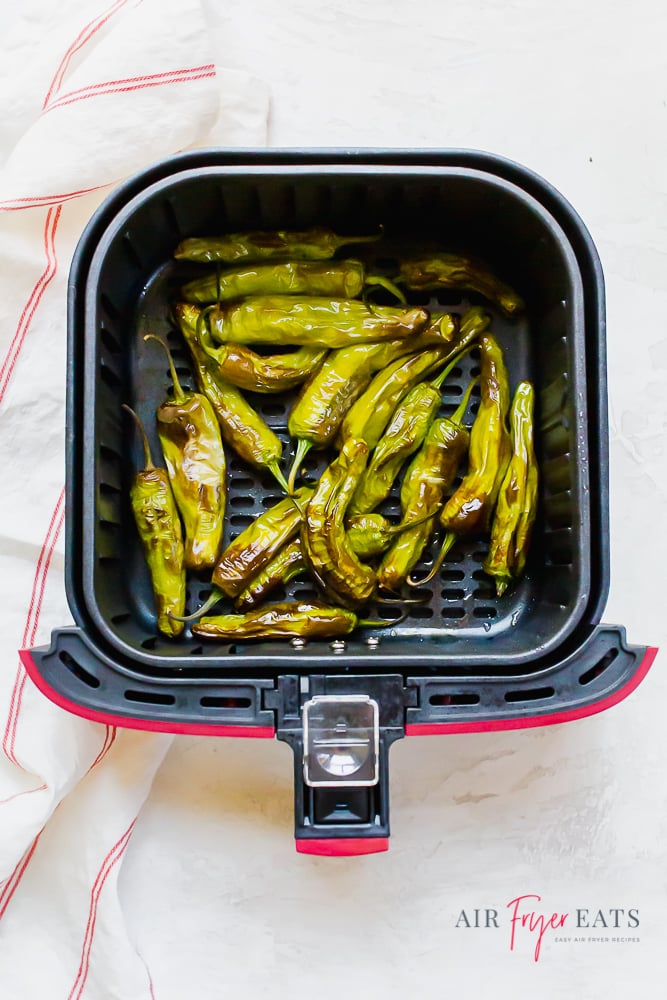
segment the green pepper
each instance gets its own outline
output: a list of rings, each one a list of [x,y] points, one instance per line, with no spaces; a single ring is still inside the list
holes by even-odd
[[[310,296],[297,298],[287,295],[252,296],[239,303],[208,307],[207,317],[213,337],[222,342],[269,345],[303,345],[312,347],[339,348],[356,343],[366,343],[415,335],[427,325],[429,317],[427,310],[420,308],[398,308],[387,306],[375,306],[371,309],[361,301]]]
[[[350,407],[369,385],[374,373],[384,368],[398,357],[448,341],[459,325],[452,315],[441,318],[437,336],[433,333],[416,335],[416,337],[369,344],[358,344],[332,351],[317,372],[303,388],[290,413],[288,420],[288,429],[291,437],[297,440],[296,454],[289,475],[289,485],[293,488],[297,473],[307,453],[312,447],[323,448],[334,439]]]
[[[337,458],[324,471],[309,502],[301,529],[302,546],[310,569],[317,583],[325,594],[344,606],[354,607],[367,601],[375,589],[376,576],[373,570],[362,564],[353,551],[346,535],[344,522],[346,511],[368,457],[368,447],[364,442],[348,439]]]
[[[440,521],[443,527],[457,536],[479,535],[487,530],[499,490],[511,456],[511,442],[507,427],[507,418],[510,405],[510,387],[502,349],[493,336],[486,334],[479,340],[480,358],[480,379],[481,399],[479,409],[471,431],[467,474],[456,491],[449,499],[441,512]]]
[[[360,297],[365,287],[382,286],[404,302],[403,293],[386,279],[378,276],[368,275],[364,264],[356,260],[335,261],[285,261],[274,263],[249,265],[211,274],[187,283],[182,289],[182,297],[187,302],[206,305],[251,296],[280,294],[318,296],[349,299]]]
[[[262,603],[268,594],[281,584],[285,585],[301,573],[305,571],[307,567],[303,554],[300,539],[296,538],[282,547],[278,552],[250,581],[238,595],[234,603],[235,608],[240,611],[246,611]]]
[[[375,242],[381,237],[382,233],[369,236],[341,236],[323,226],[300,232],[288,231],[266,231],[228,234],[218,237],[189,238],[182,241],[174,252],[174,258],[202,262],[221,261],[227,263],[260,261],[287,258],[302,260],[326,260],[332,258],[338,248],[345,245]]]
[[[402,261],[397,281],[412,290],[423,291],[432,291],[440,289],[470,290],[479,293],[499,306],[505,315],[511,318],[525,309],[523,301],[512,288],[495,277],[482,262],[473,258],[445,252]]]
[[[230,614],[205,618],[191,627],[193,632],[198,637],[229,641],[244,641],[249,639],[312,638],[332,638],[347,635],[356,627],[365,624],[352,612],[344,608],[330,607],[322,603],[292,601],[273,605],[243,614]]]
[[[184,566],[184,550],[181,525],[167,471],[154,465],[145,431],[136,413],[128,405],[122,404],[135,421],[142,437],[145,458],[144,468],[135,475],[130,490],[130,501],[149,571],[156,604],[158,630],[172,639],[183,633],[183,623],[172,618],[170,614],[183,615],[186,599],[186,576]]]
[[[378,586],[384,590],[397,592],[419,560],[432,534],[436,516],[455,477],[462,459],[468,447],[469,433],[462,423],[476,379],[472,380],[459,406],[451,418],[436,419],[429,428],[422,447],[411,463],[403,480],[401,491],[402,526],[414,525],[400,535],[383,558],[378,571]]]
[[[325,348],[302,347],[293,352],[267,356],[261,355],[242,345],[231,343],[215,346],[200,310],[197,306],[185,303],[177,303],[172,310],[188,343],[198,342],[201,349],[209,358],[218,376],[224,381],[244,390],[262,393],[277,393],[292,389],[306,381],[321,365],[328,352]]]
[[[239,535],[225,550],[218,561],[211,580],[221,594],[231,598],[237,597],[249,582],[276,554],[282,547],[299,533],[305,507],[314,492],[305,487],[298,490],[293,496],[284,499],[262,514]]]
[[[185,532],[185,567],[191,570],[201,570],[215,565],[223,534],[226,493],[225,483],[226,463],[218,422],[208,399],[204,394],[184,390],[180,384],[171,353],[164,342],[152,334],[147,334],[143,340],[155,340],[167,354],[173,385],[173,393],[157,409],[157,428],[174,496],[183,521]]]
[[[465,345],[447,367],[431,382],[419,384],[409,391],[393,414],[388,428],[374,450],[367,468],[362,477],[350,507],[351,514],[370,512],[389,496],[393,484],[404,463],[421,445],[442,401],[441,388],[446,378],[472,344],[469,335],[474,329],[476,335],[482,334],[489,324],[489,315],[478,309],[470,309],[462,320],[459,342]]]
[[[358,398],[345,417],[339,435],[339,441],[349,437],[364,440],[372,449],[376,446],[397,406],[410,389],[423,378],[450,359],[457,358],[488,325],[489,319],[484,310],[470,309],[464,318],[458,339],[444,347],[440,347],[396,361],[377,374],[363,395]]]
[[[224,440],[249,464],[270,470],[283,489],[288,490],[287,484],[279,464],[282,454],[282,444],[277,436],[247,401],[238,389],[220,377],[214,363],[201,346],[197,333],[188,322],[182,320],[179,325],[193,358],[197,384],[200,390],[210,401],[218,421]]]
[[[388,520],[378,513],[365,513],[352,516],[347,519],[346,526],[347,539],[354,553],[362,559],[367,559],[385,552],[393,542],[396,535],[406,531],[411,525],[405,524],[392,525]]]
[[[479,409],[471,431],[467,472],[459,486],[445,504],[440,515],[440,522],[447,532],[440,552],[429,574],[421,583],[429,582],[440,568],[448,551],[458,538],[483,534],[487,530],[511,456],[511,439],[506,425],[510,402],[510,387],[502,349],[493,336],[486,334],[479,340],[481,399]]]
[[[493,521],[488,555],[482,567],[486,573],[495,578],[497,595],[501,596],[510,584],[520,578],[524,570],[533,525],[536,517],[538,490],[538,471],[533,442],[534,387],[528,382],[520,382],[516,389],[510,412],[510,421],[512,441],[512,456],[499,492]]]

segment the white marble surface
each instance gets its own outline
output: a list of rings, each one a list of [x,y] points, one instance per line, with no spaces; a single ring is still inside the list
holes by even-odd
[[[158,1000],[184,1000],[195,969],[208,983],[196,1000],[227,996],[336,998],[471,995],[484,999],[516,997],[653,1000],[664,995],[667,882],[664,705],[666,694],[662,653],[642,686],[624,704],[591,719],[534,731],[405,740],[392,750],[392,843],[388,855],[358,859],[313,859],[296,855],[293,848],[291,753],[277,742],[176,738],[137,825],[120,876],[121,901],[137,947],[152,968]],[[664,577],[667,563],[665,439],[667,419],[667,77],[664,49],[667,9],[660,1],[470,0],[466,3],[284,0],[250,0],[221,9],[208,0],[217,17],[224,62],[262,75],[272,89],[270,144],[285,146],[468,146],[502,153],[540,172],[569,198],[590,228],[603,260],[608,292],[612,581],[605,621],[624,623],[631,641],[665,646]],[[569,928],[546,932],[539,962],[533,962],[535,936],[522,930],[511,953],[508,902],[527,892],[541,895],[540,913],[571,913]],[[629,930],[572,930],[575,910],[638,909],[640,926]],[[499,929],[456,928],[461,909],[497,908]],[[556,937],[622,937],[640,941],[556,941]]]

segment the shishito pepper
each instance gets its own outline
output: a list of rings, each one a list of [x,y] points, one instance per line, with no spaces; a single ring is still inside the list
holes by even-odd
[[[340,441],[350,437],[364,440],[372,449],[376,446],[398,404],[413,386],[450,359],[457,358],[488,325],[489,319],[483,309],[470,309],[464,318],[458,338],[444,347],[425,351],[404,359],[399,359],[377,374],[363,395],[359,397],[349,411],[343,422],[339,436]]]
[[[288,420],[288,429],[291,437],[297,441],[296,453],[289,475],[290,488],[294,484],[297,472],[310,448],[323,448],[334,439],[350,407],[369,385],[374,374],[393,362],[397,358],[448,341],[459,326],[454,316],[442,317],[437,334],[420,334],[415,337],[368,344],[358,344],[332,351],[317,372],[303,388],[290,413]]]
[[[401,488],[402,525],[411,526],[397,538],[382,560],[378,572],[378,585],[385,590],[397,592],[419,560],[431,536],[436,516],[454,479],[469,442],[468,430],[462,423],[475,382],[473,379],[455,413],[449,418],[436,419],[430,426],[421,449],[415,456],[406,473]]]
[[[441,525],[458,536],[479,534],[487,530],[496,500],[511,454],[511,443],[507,425],[507,419],[510,406],[510,387],[502,349],[493,336],[486,334],[479,340],[480,358],[480,406],[470,434],[470,447],[467,473],[460,485],[444,506],[440,518]]]
[[[238,596],[251,578],[268,563],[282,547],[299,533],[304,509],[313,494],[313,490],[303,487],[291,497],[285,498],[261,515],[240,534],[225,550],[218,561],[212,577],[213,584],[224,595],[233,598]]]
[[[154,339],[167,353],[173,386],[173,394],[159,406],[156,413],[158,433],[175,499],[183,521],[185,532],[185,567],[191,570],[201,570],[214,566],[223,535],[226,494],[225,478],[226,462],[218,422],[208,398],[204,394],[184,390],[180,384],[171,353],[164,342],[152,334],[147,334],[144,340]]]
[[[122,404],[135,421],[141,435],[144,449],[144,468],[135,475],[130,490],[130,501],[149,571],[156,604],[158,630],[170,639],[182,634],[184,624],[170,615],[183,616],[186,599],[186,577],[184,565],[184,550],[181,525],[167,471],[154,465],[145,431],[136,413],[128,405]]]
[[[487,530],[511,455],[511,441],[507,426],[507,418],[510,405],[510,387],[502,349],[494,337],[488,334],[479,339],[481,399],[479,409],[471,431],[467,473],[459,486],[445,504],[440,514],[440,522],[447,532],[440,552],[429,574],[421,583],[426,583],[437,573],[447,553],[458,538],[479,535]]]
[[[317,227],[304,231],[262,231],[228,234],[218,237],[189,238],[182,241],[173,253],[175,258],[200,262],[249,263],[255,261],[273,260],[290,258],[296,260],[329,260],[340,247],[347,245],[374,242],[380,238],[382,232],[369,236],[342,236],[325,227]]]
[[[364,442],[347,439],[337,459],[325,469],[309,502],[301,529],[302,546],[310,569],[317,583],[327,596],[346,607],[353,607],[365,603],[375,591],[376,573],[369,567],[362,564],[352,549],[345,531],[345,515],[359,478],[365,467],[369,448]]]
[[[287,491],[287,484],[279,465],[282,454],[282,443],[262,418],[247,401],[238,389],[220,377],[214,363],[202,348],[196,332],[189,323],[181,322],[180,327],[193,358],[197,385],[211,403],[219,424],[223,438],[244,460],[256,466],[266,468],[273,474],[282,487]]]
[[[292,389],[306,381],[321,365],[328,352],[325,348],[302,347],[292,352],[267,356],[261,355],[242,345],[231,343],[220,345],[214,343],[206,326],[205,317],[197,306],[189,303],[178,303],[172,308],[179,326],[189,344],[198,342],[200,348],[208,357],[215,368],[216,374],[226,382],[244,390],[262,393],[277,393]]]
[[[363,622],[349,609],[338,607],[331,607],[319,602],[303,602],[293,601],[272,605],[262,609],[241,614],[230,614],[205,618],[191,627],[193,632],[198,637],[215,639],[219,641],[243,641],[248,639],[311,638],[332,638],[347,635],[357,627],[367,624],[376,627],[380,622]]]
[[[312,347],[339,348],[356,343],[366,343],[415,335],[427,325],[429,317],[428,311],[422,308],[399,308],[388,306],[374,306],[372,311],[361,301],[312,296],[296,297],[287,295],[251,296],[239,303],[210,307],[207,315],[212,335],[221,342],[231,342],[248,345],[303,345]]]
[[[490,317],[480,309],[470,309],[462,320],[458,344],[465,345],[438,377],[430,382],[420,383],[407,393],[393,414],[390,424],[374,450],[367,468],[362,477],[350,507],[352,513],[370,512],[389,496],[393,484],[405,461],[420,447],[441,403],[441,388],[446,378],[471,345],[470,333],[481,334],[488,326]]]
[[[441,253],[402,261],[397,281],[412,290],[423,291],[432,291],[440,289],[459,289],[477,292],[499,306],[505,315],[511,318],[525,309],[523,301],[511,287],[494,276],[485,265],[477,259],[451,253]]]
[[[368,275],[364,263],[355,260],[333,261],[293,261],[248,265],[214,273],[187,283],[182,289],[182,297],[187,302],[206,305],[250,296],[283,294],[294,295],[321,296],[349,299],[358,298],[366,287],[382,286],[404,301],[403,293],[381,276]]]
[[[411,525],[403,524],[393,525],[388,520],[378,513],[366,513],[352,516],[347,519],[346,526],[347,539],[354,553],[361,559],[369,559],[386,551],[393,542],[396,536],[408,529]]]
[[[512,582],[520,578],[524,569],[533,526],[537,510],[538,482],[538,471],[533,442],[534,433],[533,418],[535,393],[532,384],[524,381],[517,386],[510,411],[510,422],[512,441],[512,456],[499,492],[492,527],[488,554],[481,568],[495,579],[497,595],[501,596]]]
[[[285,585],[301,573],[305,571],[307,567],[303,554],[300,539],[296,538],[282,547],[274,557],[256,574],[239,594],[234,602],[235,608],[240,611],[246,611],[262,603],[266,597],[279,585]]]

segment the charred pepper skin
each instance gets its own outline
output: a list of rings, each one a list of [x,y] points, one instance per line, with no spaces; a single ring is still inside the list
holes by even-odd
[[[338,457],[325,470],[308,505],[301,530],[302,547],[310,569],[317,583],[327,596],[346,607],[354,607],[364,604],[375,591],[376,573],[361,562],[352,549],[345,531],[345,515],[359,478],[365,467],[368,455],[368,446],[362,441],[347,440]]]
[[[258,231],[229,234],[218,237],[189,238],[182,241],[174,252],[174,258],[206,263],[219,261],[229,264],[282,259],[307,260],[329,260],[341,246],[374,242],[381,238],[381,233],[363,236],[342,236],[325,227],[316,227],[305,231]]]
[[[440,289],[459,289],[477,292],[498,306],[509,319],[521,313],[525,307],[523,300],[510,286],[496,278],[482,262],[473,258],[455,254],[442,252],[437,254],[419,257],[401,262],[398,282],[411,290],[424,291],[432,291]]]
[[[183,615],[186,601],[186,580],[182,528],[167,471],[154,465],[143,426],[134,411],[124,404],[124,408],[132,415],[142,436],[146,466],[135,474],[130,490],[130,502],[149,571],[155,599],[158,631],[169,638],[175,638],[182,634],[184,626],[182,622],[171,619],[170,614]]]
[[[298,535],[306,506],[314,491],[304,487],[297,491],[293,497],[286,498],[261,515],[238,536],[224,551],[218,561],[212,576],[212,582],[222,595],[236,599],[252,578],[268,564],[285,544]]]
[[[427,326],[429,315],[427,310],[418,307],[408,309],[380,306],[370,309],[361,301],[310,296],[297,298],[287,295],[251,296],[237,304],[210,307],[207,315],[211,331],[216,340],[247,345],[300,345],[325,348],[341,348],[356,343],[365,343],[414,336]]]
[[[149,335],[144,339],[155,339],[165,350],[168,356],[174,391],[156,410],[157,428],[173,493],[182,518],[185,531],[185,568],[191,570],[203,570],[214,566],[222,540],[226,499],[226,461],[219,427],[211,404],[205,395],[187,390],[181,387],[169,349],[159,338]]]
[[[533,526],[536,518],[538,497],[538,470],[534,447],[534,403],[535,393],[532,384],[524,381],[517,386],[510,412],[510,421],[512,441],[512,456],[499,492],[492,527],[488,554],[482,567],[484,571],[495,579],[497,595],[501,596],[510,585],[521,577],[524,571]]]
[[[265,598],[278,586],[286,584],[308,568],[303,555],[300,539],[296,538],[282,547],[274,557],[256,574],[239,594],[234,602],[235,609],[243,612],[251,609],[264,602]]]
[[[302,384],[318,370],[328,353],[327,349],[303,347],[290,353],[267,356],[261,355],[242,345],[231,343],[217,346],[212,339],[201,311],[195,304],[177,303],[174,307],[174,315],[188,343],[198,342],[200,349],[210,359],[212,368],[223,381],[246,391],[262,393],[277,393],[290,390]]]
[[[507,421],[510,404],[510,387],[502,349],[493,336],[486,334],[479,340],[480,356],[480,379],[481,397],[479,409],[470,436],[468,470],[461,484],[445,505],[440,516],[440,523],[448,531],[459,537],[483,534],[488,528],[499,490],[511,456],[511,444]]]
[[[360,623],[356,615],[348,609],[328,606],[322,603],[285,602],[242,614],[234,614],[206,617],[192,626],[192,632],[199,637],[227,641],[241,641],[252,639],[302,638],[306,639],[331,638],[347,635]]]
[[[279,465],[282,455],[282,443],[236,387],[220,378],[211,360],[201,346],[197,333],[188,322],[181,321],[179,325],[190,351],[194,363],[196,379],[199,390],[208,398],[217,418],[223,438],[241,458],[255,466],[269,469],[278,481],[283,489],[287,490],[287,485]]]

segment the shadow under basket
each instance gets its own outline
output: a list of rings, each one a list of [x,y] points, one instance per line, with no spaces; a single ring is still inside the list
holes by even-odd
[[[39,688],[58,705],[87,718],[141,729],[208,735],[278,736],[294,748],[297,847],[314,854],[359,854],[386,849],[389,834],[387,750],[402,735],[484,731],[540,725],[584,717],[622,700],[645,676],[656,650],[628,645],[622,627],[599,625],[609,586],[608,473],[604,291],[600,262],[589,235],[570,205],[542,179],[511,161],[472,151],[243,151],[203,150],[165,160],[124,183],[96,212],[79,242],[69,277],[66,585],[75,626],[54,631],[51,646],[22,652],[23,663]],[[160,453],[152,415],[171,385],[163,354],[142,338],[149,330],[170,342],[183,385],[193,385],[188,356],[169,316],[175,289],[195,271],[172,258],[175,245],[187,236],[266,229],[306,229],[320,224],[347,235],[384,230],[384,247],[441,245],[481,257],[526,300],[526,313],[511,322],[491,307],[493,331],[504,348],[511,385],[529,378],[537,389],[536,446],[540,468],[539,510],[525,577],[499,599],[482,569],[486,546],[478,541],[460,542],[402,621],[378,631],[361,629],[345,642],[203,644],[188,628],[177,642],[158,636],[150,582],[129,505],[129,483],[142,458],[119,405],[127,401],[141,415],[156,455]],[[225,544],[281,496],[274,480],[229,454]],[[285,444],[285,465],[292,459],[286,423],[292,396],[251,396],[252,403]],[[441,414],[453,412],[476,367],[472,351],[446,381]],[[481,301],[473,295],[442,294],[413,301],[457,312]],[[189,580],[188,610],[196,608],[211,589],[205,577]],[[295,579],[279,597],[315,597],[307,579]],[[317,475],[328,458],[312,452],[305,472]],[[392,518],[400,512],[396,491],[380,510]],[[414,572],[424,576],[434,557],[434,545]]]

